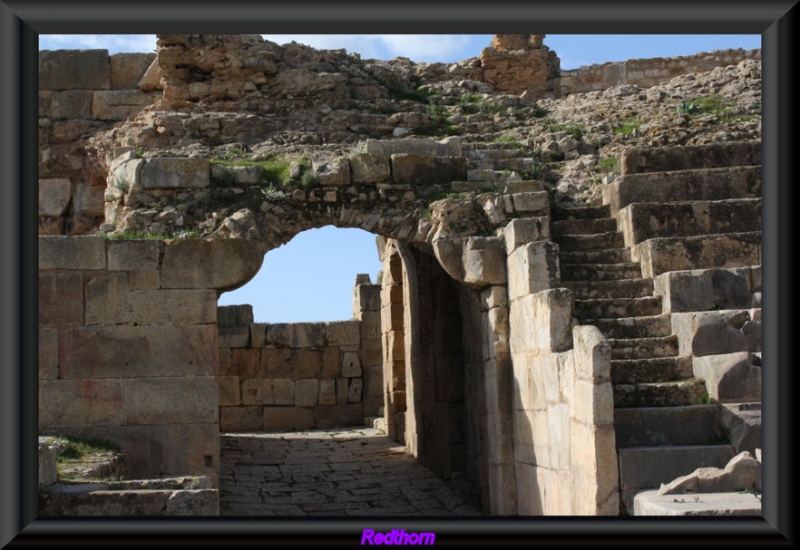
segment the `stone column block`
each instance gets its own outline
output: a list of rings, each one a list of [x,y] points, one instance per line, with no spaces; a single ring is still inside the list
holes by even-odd
[[[125,424],[130,425],[217,422],[218,414],[218,382],[215,376],[207,377],[173,377],[137,378],[124,380]]]
[[[106,239],[102,237],[86,236],[39,236],[39,270],[53,270],[57,269],[68,270],[97,270],[106,268]]]
[[[508,286],[510,299],[514,300],[522,296],[539,292],[543,290],[554,288],[560,279],[560,272],[558,256],[560,251],[558,245],[549,241],[539,241],[520,246],[508,256]]]
[[[123,382],[115,379],[105,380],[42,380],[39,384],[39,428],[55,428],[61,426],[86,426],[123,425]]]
[[[49,273],[40,271],[38,281],[38,308],[39,325],[82,325],[84,321],[84,305],[82,277],[80,273],[70,272]]]
[[[70,179],[65,178],[47,178],[38,180],[38,216],[61,216],[66,210],[72,195]]]

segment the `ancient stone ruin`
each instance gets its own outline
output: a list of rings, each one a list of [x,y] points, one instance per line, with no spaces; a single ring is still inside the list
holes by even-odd
[[[458,481],[467,499],[491,515],[633,515],[635,495],[705,467],[722,468],[741,451],[760,452],[761,322],[761,234],[760,51],[726,51],[674,59],[638,60],[564,72],[540,35],[497,35],[479,57],[450,65],[361,59],[358,54],[271,43],[251,35],[159,35],[156,55],[108,54],[103,51],[40,51],[39,432],[112,441],[124,451],[130,480],[189,477],[203,496],[197,508],[175,504],[174,511],[209,510],[202,499],[219,486],[220,434],[376,424],[439,477]],[[218,297],[255,277],[265,254],[305,230],[328,225],[360,228],[374,234],[383,269],[379,282],[360,276],[353,291],[353,319],[332,323],[257,324],[248,305],[217,307]]]

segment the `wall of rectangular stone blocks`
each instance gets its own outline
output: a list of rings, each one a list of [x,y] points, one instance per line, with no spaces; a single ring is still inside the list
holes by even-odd
[[[377,416],[379,407],[383,404],[381,350],[378,336],[380,286],[361,283],[354,289],[354,320],[318,323],[268,324],[253,322],[252,306],[223,306],[218,309],[219,329],[219,415],[221,432],[232,432],[298,430],[363,425],[365,416]]]
[[[572,70],[560,72],[560,95],[598,91],[625,84],[635,85],[644,88],[655,86],[667,82],[673,78],[682,74],[708,72],[719,66],[734,65],[745,59],[761,60],[761,50],[728,49],[702,53],[690,56],[682,56],[666,58],[632,59],[622,62],[611,62],[582,67]]]
[[[85,147],[89,136],[110,128],[113,124],[137,113],[160,98],[162,92],[142,81],[155,59],[155,53],[124,53],[109,55],[107,50],[44,50],[39,52],[39,235],[84,234],[94,229],[103,221],[106,180],[98,174],[93,174],[86,157]]]

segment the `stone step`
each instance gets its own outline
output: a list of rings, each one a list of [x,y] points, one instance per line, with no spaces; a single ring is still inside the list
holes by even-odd
[[[684,380],[693,377],[692,362],[691,357],[662,357],[662,358],[611,360],[611,378],[613,384],[638,384]]]
[[[653,278],[665,272],[720,268],[747,267],[761,264],[761,232],[728,233],[724,234],[650,239],[636,246],[641,261],[643,277]]]
[[[588,319],[661,315],[662,311],[661,297],[650,297],[632,298],[592,299],[586,300],[576,299],[574,312],[577,319]]]
[[[658,489],[662,483],[666,484],[701,467],[709,467],[724,468],[733,456],[733,451],[730,445],[677,445],[673,446],[634,447],[618,449],[620,487],[623,513],[633,514],[633,499],[636,493],[644,489]]]
[[[573,291],[575,298],[580,300],[595,299],[603,299],[649,297],[653,295],[654,286],[652,280],[637,278],[639,279],[632,279],[580,281],[562,281],[561,285]]]
[[[622,174],[647,173],[679,170],[688,170],[734,166],[753,166],[761,164],[761,140],[736,142],[718,143],[703,145],[647,148],[630,148],[623,152],[620,163]]]
[[[704,445],[723,442],[724,436],[721,426],[719,405],[694,405],[679,407],[660,407],[622,408],[614,410],[616,444],[617,448],[665,445]]]
[[[631,247],[652,238],[679,237],[761,231],[761,198],[709,201],[700,201],[673,203],[658,203],[652,202],[631,204],[620,212],[620,219],[624,235],[624,246]]]
[[[633,384],[618,384],[614,386],[614,398],[615,408],[648,407],[663,407],[684,406],[700,404],[706,394],[706,387],[704,381],[698,378],[691,378],[687,380]]]
[[[736,198],[757,198],[761,196],[761,166],[738,166],[692,170],[684,170],[624,175],[602,187],[603,203],[609,205],[613,214],[632,203],[645,202],[655,202],[659,203],[707,200],[720,200]]]
[[[562,235],[554,240],[559,244],[560,250],[567,251],[578,251],[601,250],[620,248],[624,247],[625,243],[622,233],[614,232],[585,235]]]
[[[599,206],[569,207],[553,206],[552,211],[554,221],[560,221],[574,219],[588,219],[611,218],[611,211],[609,205],[603,205]]]
[[[667,336],[671,335],[671,325],[669,315],[660,315],[658,316],[634,317],[627,318],[585,319],[581,320],[581,324],[597,326],[600,331],[609,338],[617,339],[624,338],[641,338]]]
[[[562,263],[560,267],[562,280],[608,280],[631,279],[641,278],[641,269],[639,263],[631,262],[626,263],[612,264],[568,264]]]
[[[505,142],[496,142],[474,141],[472,142],[466,142],[462,143],[462,151],[465,153],[471,153],[490,150],[494,151],[499,150],[506,150],[520,152],[519,145],[515,143]]]
[[[600,218],[598,219],[577,219],[556,221],[551,224],[551,228],[553,235],[557,237],[563,235],[586,235],[613,232],[617,232],[617,221],[613,218]]]
[[[611,360],[622,359],[641,359],[663,357],[675,357],[678,353],[678,340],[676,335],[671,335],[660,337],[630,338],[608,339],[611,347]]]
[[[561,265],[607,264],[612,264],[627,263],[631,261],[631,251],[626,248],[616,248],[614,249],[583,251],[564,251],[559,254]]]

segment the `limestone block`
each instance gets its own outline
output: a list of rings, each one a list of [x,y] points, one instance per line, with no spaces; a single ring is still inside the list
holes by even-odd
[[[222,348],[246,348],[250,347],[250,328],[246,326],[240,326],[238,327],[220,327],[218,337],[218,346]]]
[[[71,198],[71,183],[69,179],[65,178],[47,178],[38,180],[38,212],[39,216],[61,216],[66,210]]]
[[[64,226],[64,220],[60,217],[46,217],[42,216],[38,218],[38,233],[40,236],[45,235],[62,235],[64,232],[63,228]]]
[[[533,322],[535,333],[527,337],[527,346],[533,345],[532,349],[540,352],[565,351],[572,348],[572,312],[574,299],[571,291],[563,288],[558,288],[543,291],[533,295],[532,309],[534,317]]]
[[[619,473],[615,443],[615,434],[613,425],[595,426],[572,420],[570,431],[571,484],[572,514],[581,515],[619,515],[620,501]]]
[[[433,243],[434,254],[441,265],[450,276],[457,280],[473,286],[501,285],[506,283],[505,253],[501,239],[494,237],[467,237],[455,239],[439,239]]]
[[[535,217],[531,218],[520,218],[512,220],[506,227],[504,234],[507,254],[510,254],[520,246],[529,243],[549,239],[550,235],[548,217]]]
[[[324,347],[325,337],[325,329],[323,324],[319,323],[293,323],[291,324],[279,323],[267,325],[266,344],[283,346],[295,348],[319,348]]]
[[[86,325],[104,324],[108,325],[130,323],[130,311],[128,281],[127,273],[116,273],[88,278],[85,289],[86,298],[85,307],[85,321]]]
[[[292,374],[293,362],[292,350],[288,349],[278,349],[265,346],[262,350],[261,358],[262,356],[261,376],[265,378],[291,378]],[[338,362],[336,368],[338,369]]]
[[[336,383],[335,379],[319,380],[319,405],[336,405]]]
[[[347,402],[349,391],[349,378],[336,378],[336,401],[338,405],[346,404]]]
[[[151,92],[157,90],[162,90],[163,88],[161,81],[160,71],[157,59],[154,59],[142,76],[136,87],[145,92]]]
[[[319,378],[321,370],[321,352],[314,350],[299,349],[295,351],[295,366],[293,378],[297,379],[310,378]]]
[[[337,322],[332,322],[324,323],[325,335],[325,344],[329,346],[347,346],[360,344],[360,329],[358,321],[341,321]]]
[[[216,319],[216,304],[217,296],[215,290],[151,290],[131,291],[130,295],[131,313],[131,321],[140,324],[195,324],[214,323]]]
[[[52,116],[52,99],[54,92],[50,90],[39,90],[38,95],[38,116],[40,119],[51,118]]]
[[[362,284],[354,286],[353,295],[353,312],[355,317],[359,319],[363,311],[377,311],[380,309],[381,291],[381,285]]]
[[[265,344],[266,328],[267,325],[263,323],[251,323],[249,329],[250,327],[250,339],[252,347],[263,348]],[[219,317],[219,311],[218,313],[218,319]]]
[[[218,376],[219,386],[219,403],[220,407],[233,406],[237,406],[241,404],[240,391],[240,381],[238,376]]]
[[[750,453],[746,451],[734,456],[723,469],[710,467],[697,469],[690,474],[678,478],[667,484],[662,484],[657,494],[662,495],[716,493],[727,493],[745,490],[761,490],[761,463]]]
[[[342,186],[350,184],[351,180],[350,165],[349,159],[345,158],[337,158],[329,161],[321,162],[316,161],[312,162],[312,167],[317,173],[319,177],[319,181],[322,186]]]
[[[53,93],[51,106],[52,110],[52,117],[58,119],[73,119],[92,116],[92,104],[93,92],[88,90],[69,90]]]
[[[217,422],[218,415],[218,383],[215,376],[202,377],[198,376],[185,378],[181,377],[136,378],[124,380],[125,425]]]
[[[363,312],[361,318],[361,336],[362,342],[368,340],[376,339],[380,338],[381,330],[381,315],[380,311],[369,311],[367,312]]]
[[[352,378],[350,381],[348,391],[348,395],[347,399],[348,403],[361,403],[362,399],[362,394],[363,382],[361,378]]]
[[[532,192],[516,193],[511,196],[515,212],[522,213],[543,213],[545,217],[549,215],[549,196],[545,190],[540,192]]]
[[[381,345],[379,339],[372,339],[374,340],[362,341],[362,367],[380,366],[383,362]]]
[[[353,183],[379,183],[387,181],[391,175],[389,159],[388,155],[367,154],[357,154],[350,158],[350,163],[352,174]]]
[[[273,381],[264,379],[246,379],[241,381],[241,403],[244,405],[274,405],[274,394]]]
[[[264,421],[262,407],[256,406],[242,407],[220,407],[220,430],[224,432],[235,432],[258,431],[264,429]]]
[[[357,353],[353,352],[347,352],[343,354],[341,370],[341,376],[346,378],[359,377],[361,376],[361,363]]]
[[[761,265],[761,232],[750,232],[748,233],[732,233],[721,235],[708,235],[667,238],[653,238],[635,246],[632,252],[632,261],[641,261],[643,278],[652,278],[669,271],[675,271]]]
[[[58,379],[58,330],[54,328],[39,327],[38,332],[38,380]]]
[[[485,335],[486,341],[485,347],[487,359],[496,359],[505,360],[510,357],[509,334],[509,313],[507,308],[502,307],[493,308],[486,313],[487,319],[487,331]]]
[[[72,270],[106,269],[106,239],[102,237],[88,236],[39,236],[39,270],[55,269]]]
[[[742,329],[745,323],[750,320],[749,312],[738,310],[693,313],[673,313],[671,317],[672,332],[678,336],[680,355],[697,357],[730,353],[747,350],[748,343],[747,338]]]
[[[391,154],[391,165],[392,179],[394,183],[403,184],[421,184],[442,183],[435,179],[436,169],[436,161],[434,157],[415,154]]]
[[[518,510],[519,515],[528,516],[537,516],[544,515],[542,496],[538,488],[539,487],[536,477],[536,466],[529,463],[517,464],[516,473],[517,483],[516,490]]]
[[[699,357],[693,357],[692,362],[694,376],[704,379],[709,397],[716,402],[738,402],[761,401],[761,367],[753,365],[751,354],[746,352],[741,352]]]
[[[757,516],[762,517],[762,509],[760,497],[755,494],[742,492],[705,494],[695,501],[695,497],[685,498],[676,498],[669,495],[659,496],[657,490],[646,490],[637,493],[634,498],[633,511],[633,516]]]
[[[232,350],[225,348],[218,348],[218,371],[221,376],[235,375],[232,359]]]
[[[513,516],[517,515],[516,480],[516,466],[513,464],[502,464],[490,463],[488,466],[488,471],[490,494],[489,512],[493,515],[508,516]]]
[[[319,381],[316,379],[305,379],[295,381],[295,405],[300,407],[305,406],[316,406],[318,403]]]
[[[241,378],[257,378],[261,369],[260,349],[243,348],[232,349],[232,365],[233,373]]]
[[[57,482],[57,459],[59,452],[59,447],[48,443],[40,436],[38,446],[38,485],[39,489],[49,486]]]
[[[93,94],[91,112],[94,117],[101,120],[110,121],[124,120],[136,114],[152,103],[150,95],[138,90],[121,90],[95,91]]]
[[[532,294],[555,287],[560,279],[559,257],[559,248],[557,244],[549,241],[539,241],[520,246],[508,255],[508,281],[509,299],[514,300],[528,294]]]
[[[609,383],[602,383],[594,384],[585,380],[576,380],[574,390],[574,418],[579,421],[591,425],[609,424],[613,422],[613,386]]]
[[[724,404],[720,407],[720,423],[729,435],[731,445],[736,453],[747,451],[754,453],[758,457],[762,443],[761,426],[761,402],[756,403]]]
[[[245,304],[241,305],[218,306],[217,311],[217,323],[220,328],[225,327],[238,327],[251,325],[254,320],[252,305]]]
[[[49,273],[40,271],[38,281],[38,317],[40,325],[65,325],[84,324],[84,306],[82,277],[80,273],[72,272]]]
[[[664,312],[689,312],[744,308],[750,307],[752,300],[752,291],[750,287],[751,268],[734,268],[732,269],[719,269],[665,272],[654,279],[655,295],[662,296]]]
[[[498,285],[499,286],[492,286],[482,291],[481,296],[481,303],[483,311],[498,307],[508,307],[508,296],[507,287]]]
[[[572,339],[574,343],[575,363],[575,371],[578,380],[582,380],[597,384],[601,382],[609,382],[611,374],[611,349],[607,339],[598,328],[592,325],[577,325],[572,330]],[[597,423],[604,422],[598,419]]]
[[[363,382],[364,396],[381,397],[382,399],[383,391],[383,369],[381,365],[377,366],[365,367],[363,370]]]
[[[110,70],[111,88],[114,90],[136,89],[140,81],[156,57],[154,53],[119,53],[110,56]]]
[[[322,352],[322,370],[321,375],[323,379],[332,379],[337,377],[339,373],[340,359],[340,351],[338,347],[325,347]]]
[[[263,429],[275,431],[291,431],[311,429],[314,425],[314,416],[313,409],[298,407],[264,407],[263,416]]]
[[[295,381],[290,379],[282,378],[273,380],[273,390],[275,405],[294,405],[296,396]]]
[[[449,156],[458,157],[462,156],[462,142],[460,138],[452,136],[437,142],[432,139],[376,140],[366,140],[367,152],[370,154],[382,155],[403,154],[411,154],[433,156]]]
[[[107,50],[95,49],[97,50],[44,50],[39,52],[39,88],[45,90],[105,90],[110,89],[110,64]]]
[[[39,382],[39,428],[54,428],[60,426],[122,425],[123,421],[123,383],[119,380],[110,379],[106,380],[43,380]]]
[[[210,174],[209,163],[207,159],[193,158],[162,158],[145,159],[140,174],[140,185],[142,189],[204,188],[209,186]]]
[[[159,269],[159,257],[161,245],[159,241],[145,240],[112,240],[108,242],[108,269],[114,271],[155,271]]]
[[[161,278],[162,288],[211,288],[223,291],[232,290],[241,286],[250,280],[259,270],[263,261],[263,252],[251,242],[240,239],[220,239],[210,240],[192,239],[186,240],[178,239],[165,242]],[[251,318],[246,324],[253,322]]]

